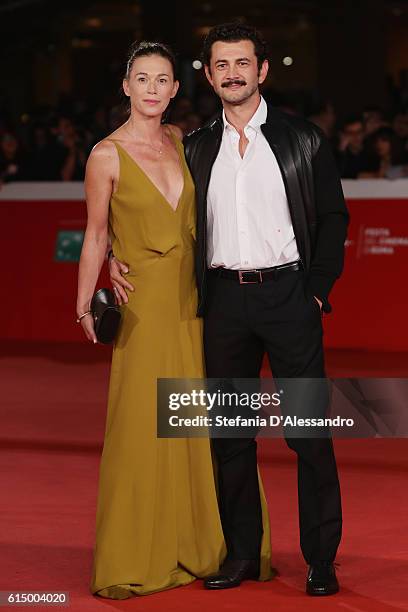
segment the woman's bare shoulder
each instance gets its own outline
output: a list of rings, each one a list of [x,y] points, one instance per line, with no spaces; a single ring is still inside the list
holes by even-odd
[[[171,131],[179,140],[183,140],[184,135],[182,131],[178,126],[171,124],[166,124],[166,125]]]
[[[113,141],[107,137],[98,142],[92,149],[89,157],[94,160],[107,161],[110,159],[115,159],[117,156],[116,148]]]
[[[122,132],[122,128],[120,127],[114,131],[96,144],[93,147],[90,155],[95,159],[106,160],[114,159],[116,160],[118,156],[116,147],[114,143],[116,141],[121,141],[123,138]]]

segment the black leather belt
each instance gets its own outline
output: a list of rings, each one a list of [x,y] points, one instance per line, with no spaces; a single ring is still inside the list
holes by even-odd
[[[234,280],[242,284],[260,283],[277,279],[282,273],[298,271],[302,269],[302,264],[300,260],[290,263],[263,269],[245,270],[232,270],[220,267],[218,268],[209,269],[210,273],[220,277]]]

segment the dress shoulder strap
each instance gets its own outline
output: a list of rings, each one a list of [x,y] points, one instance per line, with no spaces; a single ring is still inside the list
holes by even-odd
[[[111,142],[115,144],[115,147],[118,143],[119,144],[118,140],[111,138],[105,138],[106,141]]]

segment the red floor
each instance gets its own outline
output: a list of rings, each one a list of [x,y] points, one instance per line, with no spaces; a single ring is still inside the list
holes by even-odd
[[[91,567],[98,466],[104,426],[109,350],[85,345],[32,345],[3,343],[0,354],[1,388],[1,460],[2,494],[0,504],[0,590],[36,590],[69,591],[71,599],[70,610],[87,611],[109,609],[128,610],[244,611],[248,610],[365,611],[408,609],[408,538],[407,533],[408,497],[406,483],[408,464],[408,443],[407,439],[335,440],[343,497],[344,535],[337,559],[341,593],[331,598],[308,598],[304,593],[305,566],[298,545],[295,457],[281,440],[260,440],[260,461],[271,517],[273,560],[281,575],[270,583],[245,582],[239,589],[211,593],[203,590],[200,580],[183,588],[121,602],[93,598],[88,591]],[[327,365],[330,376],[408,376],[408,355],[328,352]]]

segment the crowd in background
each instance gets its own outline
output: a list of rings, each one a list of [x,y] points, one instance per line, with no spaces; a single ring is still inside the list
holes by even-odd
[[[86,161],[90,151],[95,144],[126,120],[127,110],[123,102],[109,108],[105,105],[89,107],[82,102],[66,99],[56,108],[41,108],[22,116],[17,125],[4,110],[0,109],[0,184],[12,181],[83,181]],[[342,178],[408,178],[408,101],[402,101],[391,114],[376,107],[368,107],[349,117],[339,120],[334,106],[329,100],[308,105],[295,104],[270,92],[264,92],[265,98],[286,112],[301,114],[321,128],[330,140]],[[219,101],[211,92],[201,92],[194,101],[180,94],[173,102],[166,120],[179,126],[185,134],[199,128],[217,112]]]

